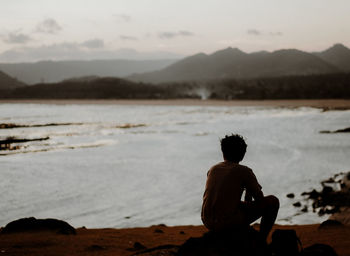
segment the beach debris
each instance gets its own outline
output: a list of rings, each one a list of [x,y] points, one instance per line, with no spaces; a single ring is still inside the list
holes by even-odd
[[[35,232],[44,231],[50,231],[59,234],[69,235],[70,234],[76,234],[76,230],[70,225],[66,222],[61,220],[53,219],[37,219],[33,217],[24,218],[13,221],[7,224],[1,231],[2,234],[17,233],[26,232],[30,232],[37,231]]]
[[[55,123],[39,124],[35,124],[27,125],[23,124],[7,123],[0,123],[0,129],[5,129],[22,128],[31,128],[40,127],[57,126],[63,126],[78,125],[82,125],[85,123]]]
[[[18,145],[14,146],[11,144],[26,143],[26,142],[39,141],[48,140],[49,138],[50,137],[36,138],[32,139],[28,139],[12,137],[7,137],[6,139],[0,140],[0,150],[16,150],[20,148]]]
[[[295,194],[294,193],[290,193],[285,196],[288,198],[294,198],[295,196]]]
[[[332,133],[330,134],[337,133],[350,133],[350,127],[346,127],[348,128],[340,129],[333,131],[326,130],[320,131],[320,133],[324,133],[327,134]]]
[[[116,128],[125,129],[133,128],[144,127],[147,125],[145,124],[133,124],[128,123],[121,125],[117,125]]]

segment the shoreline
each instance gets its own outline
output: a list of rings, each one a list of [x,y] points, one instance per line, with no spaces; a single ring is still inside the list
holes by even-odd
[[[160,100],[156,99],[148,100],[137,100],[101,99],[30,99],[1,99],[0,104],[53,104],[60,105],[81,104],[112,105],[134,105],[179,106],[238,106],[247,107],[251,106],[274,107],[311,107],[335,110],[346,110],[350,109],[350,99],[311,99],[271,100],[211,100],[189,99],[178,99]]]
[[[71,255],[82,256],[94,254],[99,255],[121,255],[119,256],[135,255],[143,250],[168,245],[173,245],[178,246],[182,244],[191,237],[199,237],[208,231],[204,226],[173,226],[157,225],[144,228],[134,228],[114,229],[110,228],[98,229],[87,229],[83,227],[76,229],[77,235],[65,235],[46,232],[31,232],[8,234],[0,234],[0,251],[9,255]],[[339,256],[343,256],[350,255],[349,236],[350,238],[350,225],[338,226],[338,225],[319,228],[321,224],[314,224],[312,225],[275,225],[273,229],[294,229],[301,241],[304,248],[317,243],[322,243],[327,244],[333,247]],[[166,254],[166,250],[161,255],[173,255],[170,253]],[[258,229],[258,225],[254,225],[254,229]],[[154,255],[145,253],[141,255]],[[141,244],[143,248],[138,248]],[[139,243],[136,247],[135,243]],[[271,241],[271,234],[269,239]]]

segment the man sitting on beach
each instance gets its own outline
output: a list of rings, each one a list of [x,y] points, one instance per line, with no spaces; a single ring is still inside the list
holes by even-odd
[[[204,224],[210,231],[222,231],[248,227],[252,223],[261,217],[260,234],[265,241],[276,219],[279,207],[279,200],[274,196],[264,196],[260,186],[252,170],[246,166],[238,164],[242,160],[246,152],[247,145],[241,135],[237,135],[225,136],[221,141],[221,149],[223,154],[224,162],[219,163],[214,166],[208,171],[205,191],[203,197],[203,202],[201,216]],[[241,202],[241,197],[245,189],[245,199]]]

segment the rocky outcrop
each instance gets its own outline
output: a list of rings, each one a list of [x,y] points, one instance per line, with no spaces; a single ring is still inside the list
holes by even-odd
[[[337,174],[330,178],[321,182],[322,190],[318,191],[314,189],[311,191],[302,193],[303,196],[306,196],[306,199],[312,201],[312,205],[313,211],[318,213],[321,216],[325,214],[332,214],[329,220],[334,220],[339,222],[343,224],[350,225],[350,172],[346,173],[348,174],[343,173]],[[340,179],[339,176],[344,176]]]

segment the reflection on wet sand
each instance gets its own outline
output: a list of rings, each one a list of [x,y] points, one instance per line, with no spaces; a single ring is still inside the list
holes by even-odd
[[[92,148],[101,147],[112,143],[100,142],[96,142],[94,143],[81,144],[71,145],[67,145],[51,147],[46,148],[20,151],[20,150],[9,151],[2,153],[0,153],[0,156],[4,156],[17,154],[28,153],[32,153],[45,152],[57,150],[76,149],[88,148]]]

